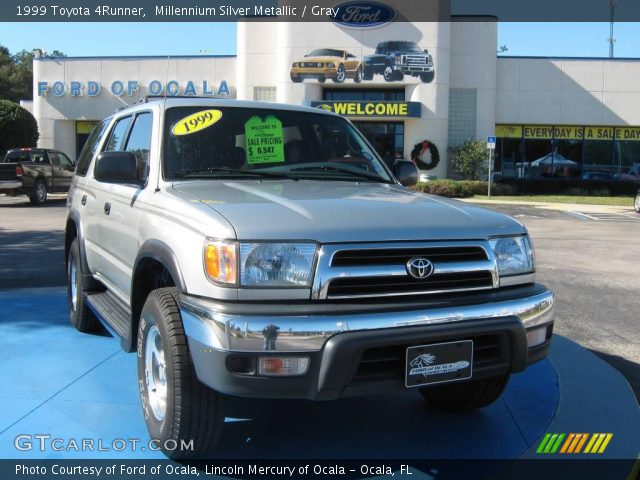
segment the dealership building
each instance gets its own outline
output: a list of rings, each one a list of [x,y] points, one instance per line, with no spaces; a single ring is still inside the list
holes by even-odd
[[[34,94],[32,110],[40,128],[40,146],[58,149],[76,157],[94,124],[101,119],[147,95],[192,95],[306,105],[333,111],[352,120],[383,156],[419,157],[427,173],[442,178],[451,175],[447,150],[467,140],[496,136],[496,172],[504,178],[635,178],[640,157],[640,60],[624,59],[532,58],[496,56],[497,25],[495,17],[451,22],[393,22],[365,25],[336,21],[309,23],[275,22],[238,22],[236,56],[35,58],[34,63]],[[439,162],[434,162],[434,145],[439,152]]]

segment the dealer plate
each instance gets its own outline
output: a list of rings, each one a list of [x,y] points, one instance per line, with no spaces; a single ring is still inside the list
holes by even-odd
[[[464,380],[472,378],[473,348],[473,340],[468,340],[457,341],[427,345],[408,347],[406,354],[405,384],[408,388],[432,384]]]

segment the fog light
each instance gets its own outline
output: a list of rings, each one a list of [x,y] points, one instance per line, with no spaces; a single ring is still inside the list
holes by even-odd
[[[287,376],[302,375],[306,373],[309,367],[310,360],[309,357],[273,357],[259,357],[258,372],[260,375],[271,376]]]
[[[547,329],[545,325],[544,327],[531,330],[527,332],[527,342],[529,348],[535,347],[544,343],[546,338]]]

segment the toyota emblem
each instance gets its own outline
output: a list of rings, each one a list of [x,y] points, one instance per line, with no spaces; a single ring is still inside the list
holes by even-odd
[[[432,274],[434,269],[433,265],[429,259],[423,258],[413,258],[408,261],[406,265],[406,269],[410,276],[416,279],[426,279]]]

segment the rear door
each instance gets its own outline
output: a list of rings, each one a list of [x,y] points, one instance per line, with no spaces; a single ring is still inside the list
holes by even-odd
[[[50,191],[64,191],[68,190],[70,183],[70,178],[65,177],[65,171],[59,159],[57,152],[53,151],[47,152],[49,162],[51,165],[51,170],[52,174],[49,189],[50,187]]]

